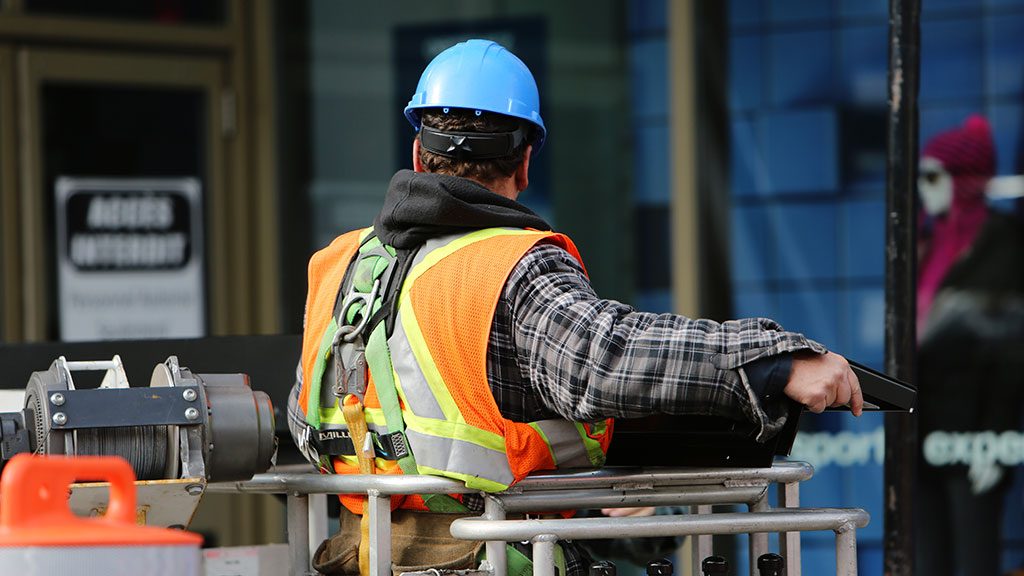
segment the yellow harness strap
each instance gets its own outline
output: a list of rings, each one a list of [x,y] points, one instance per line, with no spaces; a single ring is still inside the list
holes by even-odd
[[[365,419],[363,403],[353,395],[349,394],[344,398],[342,409],[344,418],[348,427],[356,454],[361,474],[374,474],[375,468],[372,447],[367,451],[368,430]],[[360,523],[360,541],[358,553],[359,561],[360,576],[369,576],[370,572],[369,559],[369,515],[366,509],[366,502],[364,498],[363,511]]]

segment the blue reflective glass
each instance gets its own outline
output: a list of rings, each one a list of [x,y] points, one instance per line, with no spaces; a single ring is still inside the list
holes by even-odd
[[[838,179],[837,170],[837,140],[835,114],[829,109],[808,109],[797,111],[779,111],[766,114],[761,120],[770,192],[827,194],[836,189]]]
[[[834,95],[833,69],[834,65],[831,34],[827,31],[806,31],[808,32],[776,33],[768,37],[770,57],[769,71],[771,100],[775,105],[791,105],[829,101]]]
[[[839,304],[838,291],[830,288],[781,289],[778,294],[778,304],[779,314],[776,319],[788,330],[800,332],[830,348],[838,348],[840,344]]]
[[[668,88],[667,81],[667,51],[665,38],[653,38],[635,41],[630,48],[632,109],[635,117],[647,118],[654,117],[665,117],[667,113]]]
[[[662,123],[650,124],[637,124],[633,127],[634,141],[633,174],[634,196],[636,202],[642,204],[669,204],[669,134],[667,124]]]
[[[631,0],[627,2],[629,29],[633,33],[651,33],[665,30],[667,18],[667,9],[666,0]]]
[[[731,130],[730,153],[731,175],[731,187],[735,196],[749,196],[764,192],[766,188],[764,184],[767,180],[757,132],[757,123],[744,119],[732,121]]]
[[[1024,108],[1019,104],[995,104],[990,107],[989,114],[989,119],[993,129],[993,137],[995,142],[997,161],[997,173],[1005,175],[1010,174],[1018,174],[1024,172],[1024,161],[1021,144],[1024,139]]]
[[[848,102],[864,105],[881,105],[886,102],[887,92],[888,54],[887,27],[882,25],[843,28],[840,32],[840,97]]]
[[[635,308],[640,311],[658,313],[672,312],[672,295],[670,290],[638,290],[635,296]]]
[[[774,292],[757,288],[737,288],[733,295],[733,316],[739,318],[763,317],[774,318],[777,314],[776,298]]]
[[[981,96],[983,89],[982,68],[979,64],[982,57],[982,43],[981,24],[978,18],[926,21],[921,24],[921,70],[920,101],[929,102]]]
[[[985,68],[986,87],[990,95],[1021,95],[1024,90],[1024,34],[1024,13],[1019,14],[1004,14],[986,19],[986,53],[987,60]]]
[[[745,282],[760,285],[769,277],[769,272],[774,266],[768,238],[766,209],[759,206],[737,206],[732,208],[730,232],[732,253],[730,263],[733,282]]]
[[[845,319],[845,338],[842,353],[857,361],[880,369],[884,357],[884,319],[885,307],[884,286],[880,281],[876,286],[851,289],[846,292]]]
[[[981,3],[977,0],[929,0],[922,3],[922,18],[926,19],[935,16],[943,16],[953,12],[965,13],[976,12],[981,9]]]
[[[728,16],[730,24],[733,28],[739,27],[756,26],[762,24],[765,2],[762,0],[729,0],[729,12]]]
[[[840,223],[842,239],[842,275],[849,278],[868,278],[879,279],[884,276],[885,203],[881,200],[875,201],[849,201],[842,204],[840,210],[841,219]]]
[[[854,18],[873,17],[882,19],[886,18],[888,14],[889,2],[886,0],[840,0],[840,16],[843,18]]]
[[[775,243],[775,277],[782,279],[816,279],[835,278],[838,274],[838,264],[836,206],[832,203],[816,203],[814,204],[784,204],[774,207],[769,213],[771,217],[769,232]]]
[[[802,22],[826,22],[831,18],[833,10],[833,3],[828,1],[818,1],[808,2],[804,0],[769,0],[769,17],[771,21],[779,23]]]
[[[759,35],[734,35],[730,41],[729,64],[729,81],[730,107],[735,110],[740,110],[756,108],[762,105],[762,53],[763,37]]]

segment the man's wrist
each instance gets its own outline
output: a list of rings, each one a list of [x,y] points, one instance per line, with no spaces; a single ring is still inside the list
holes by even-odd
[[[744,371],[751,389],[760,401],[764,404],[773,402],[780,398],[784,397],[784,390],[788,382],[792,368],[793,353],[782,353],[749,362],[741,367]]]

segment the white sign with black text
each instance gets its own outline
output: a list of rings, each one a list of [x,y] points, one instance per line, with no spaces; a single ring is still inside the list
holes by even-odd
[[[57,271],[61,340],[68,341],[149,338],[187,338],[204,336],[205,330],[204,252],[202,238],[202,196],[199,181],[193,178],[81,178],[64,176],[56,180]]]

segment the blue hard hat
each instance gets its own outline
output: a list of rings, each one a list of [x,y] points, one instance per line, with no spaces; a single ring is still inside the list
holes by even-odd
[[[546,137],[546,129],[540,114],[539,92],[533,76],[525,64],[507,49],[495,42],[487,40],[471,39],[448,48],[436,56],[428,65],[421,76],[415,91],[404,111],[406,117],[418,131],[421,124],[419,110],[425,108],[459,108],[497,113],[526,120],[538,128],[539,136],[534,144],[534,152],[540,149]]]

